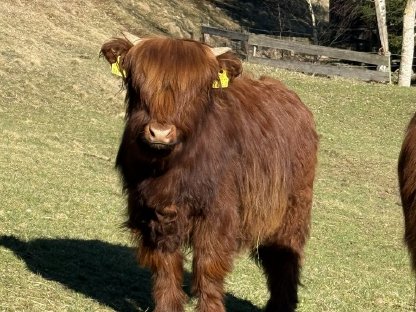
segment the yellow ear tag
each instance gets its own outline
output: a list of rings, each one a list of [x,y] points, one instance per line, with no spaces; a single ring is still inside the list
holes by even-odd
[[[220,70],[219,75],[218,73],[219,80],[215,80],[213,83],[212,88],[227,88],[229,83],[229,79],[227,75],[227,71],[225,70]]]
[[[123,69],[123,73],[121,72],[120,67],[120,56],[118,56],[116,62],[111,64],[111,70],[112,74],[117,75],[115,76],[125,77],[126,74],[124,70]]]

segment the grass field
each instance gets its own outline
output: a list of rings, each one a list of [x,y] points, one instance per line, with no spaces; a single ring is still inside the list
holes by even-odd
[[[120,81],[111,75],[108,65],[97,58],[100,44],[123,27],[119,20],[110,18],[95,1],[73,1],[72,6],[59,5],[59,1],[7,1],[0,2],[0,93],[0,311],[150,311],[152,307],[150,295],[150,273],[135,264],[128,233],[120,226],[124,219],[124,202],[118,177],[114,169],[114,161],[123,124],[123,94],[120,90]],[[257,75],[266,74],[279,78],[296,91],[315,114],[320,138],[319,168],[316,180],[311,238],[308,244],[303,272],[299,311],[412,311],[415,281],[409,268],[408,256],[402,242],[403,225],[397,187],[396,164],[404,129],[415,109],[416,89],[309,76],[246,64],[245,69]],[[227,281],[227,311],[259,311],[268,298],[261,271],[243,254],[235,264],[235,268]],[[191,312],[194,304],[192,299],[186,309]],[[189,289],[188,277],[184,286]]]

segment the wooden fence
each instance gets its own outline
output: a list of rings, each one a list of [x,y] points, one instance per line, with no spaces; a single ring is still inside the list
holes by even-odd
[[[385,56],[372,53],[367,53],[327,47],[280,39],[276,39],[261,35],[224,30],[207,26],[202,26],[201,32],[205,42],[209,42],[210,35],[228,38],[233,41],[237,41],[241,42],[242,57],[249,62],[273,66],[290,70],[313,74],[317,74],[329,76],[339,76],[358,79],[368,81],[387,82],[391,82],[390,60],[389,56]],[[314,56],[315,61],[325,56],[325,62],[319,61],[308,62],[291,59],[289,60],[260,57],[256,55],[259,47],[288,51],[293,55],[303,56],[307,55]],[[347,61],[361,64],[361,66],[351,66],[346,63],[341,63],[341,61]],[[369,65],[375,69],[369,69],[365,67]],[[385,70],[377,70],[381,68]]]

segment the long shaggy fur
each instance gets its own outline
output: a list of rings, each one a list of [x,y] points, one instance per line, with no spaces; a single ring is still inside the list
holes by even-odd
[[[398,163],[398,172],[400,192],[402,203],[405,226],[404,240],[407,246],[411,256],[411,265],[413,270],[416,270],[416,189],[416,113],[411,120],[408,126],[402,146]]]
[[[199,297],[198,311],[225,312],[223,301],[225,275],[231,271],[234,255],[242,248],[249,249],[260,261],[266,273],[271,296],[266,311],[292,311],[296,308],[299,272],[309,228],[318,141],[312,114],[295,94],[278,81],[266,77],[256,80],[241,75],[242,64],[231,52],[215,57],[208,46],[194,41],[163,38],[148,38],[126,51],[119,51],[120,39],[114,39],[104,44],[101,53],[105,56],[114,50],[122,54],[122,67],[126,72],[125,83],[127,90],[126,101],[127,109],[125,130],[122,138],[116,163],[121,174],[128,199],[128,219],[126,224],[138,237],[138,258],[140,263],[151,268],[154,273],[154,289],[155,311],[183,311],[184,294],[181,288],[182,263],[181,246],[188,245],[194,249],[193,272],[193,291]],[[156,151],[143,144],[144,126],[153,121],[176,126],[178,142],[173,149]],[[221,70],[226,70],[230,80],[229,88],[212,89],[212,85]]]

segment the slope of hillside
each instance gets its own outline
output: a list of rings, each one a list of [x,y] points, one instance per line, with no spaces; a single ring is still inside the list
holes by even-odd
[[[228,10],[221,11],[220,7],[229,7],[233,1],[214,1],[180,0],[168,1],[163,0],[147,1],[74,0],[69,2],[37,0],[38,1],[21,0],[15,1],[5,0],[0,3],[0,39],[3,44],[0,56],[0,63],[4,64],[0,70],[0,74],[6,75],[17,75],[23,72],[33,71],[38,73],[40,78],[50,71],[55,75],[64,74],[65,68],[70,68],[75,73],[79,69],[84,70],[95,61],[101,43],[108,38],[115,35],[119,35],[122,30],[128,30],[142,36],[150,34],[163,34],[186,38],[193,37],[200,38],[200,25],[204,23],[230,29],[239,29],[238,19],[244,19],[248,13],[238,16]],[[259,8],[258,14],[265,15],[264,8]],[[256,17],[257,8],[253,7],[252,14]],[[83,72],[88,76],[93,72]]]
[[[103,75],[108,69],[98,57],[99,48],[103,42],[112,36],[120,35],[122,30],[128,30],[142,36],[153,34],[162,34],[190,38],[192,31],[197,37],[201,21],[212,15],[218,23],[230,28],[237,26],[228,20],[226,16],[210,5],[204,5],[195,0],[175,1],[139,1],[79,0],[64,2],[57,0],[48,1],[40,0],[36,1],[22,0],[18,1],[6,0],[0,3],[0,41],[2,45],[0,55],[0,74],[4,82],[2,87],[4,99],[13,102],[24,102],[28,105],[33,105],[41,99],[47,101],[61,97],[65,100],[71,99],[71,106],[75,103],[85,103],[85,96],[108,89],[109,94],[116,94],[119,89],[112,77]]]

